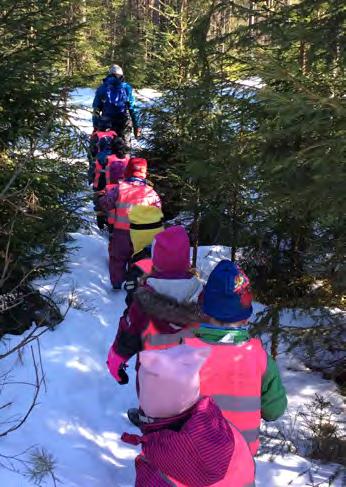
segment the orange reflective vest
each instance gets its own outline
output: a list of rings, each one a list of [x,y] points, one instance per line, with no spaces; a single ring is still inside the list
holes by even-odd
[[[259,447],[259,434],[261,419],[261,400],[262,378],[266,371],[267,365],[267,355],[259,339],[253,338],[239,345],[224,343],[213,343],[211,347],[211,353],[200,372],[201,382],[201,394],[212,397],[223,412],[224,417],[239,429],[249,446],[252,454],[256,454]],[[195,337],[184,340],[186,344],[197,347],[205,347],[207,343]]]
[[[116,182],[115,181],[111,182],[111,170],[112,164],[117,163],[122,165],[123,167],[123,174],[119,175],[119,179],[124,177],[125,170],[127,166],[129,159],[128,155],[124,158],[119,158],[114,154],[110,155],[106,157],[105,173],[106,181],[106,185],[107,185],[111,184]]]
[[[119,184],[119,195],[116,204],[116,213],[114,225],[114,228],[118,229],[129,230],[130,228],[130,224],[128,215],[131,208],[136,205],[151,206],[155,206],[161,209],[161,203],[160,198],[151,186],[138,181],[121,181]]]
[[[254,461],[250,454],[248,445],[246,443],[242,435],[234,425],[229,424],[234,436],[234,449],[228,469],[224,478],[218,482],[208,485],[215,487],[255,487],[255,466]],[[161,471],[159,471],[161,478],[166,481],[168,486],[175,487],[189,487],[189,485],[181,483],[174,478]],[[150,464],[142,452],[140,458],[145,462]],[[213,453],[211,450],[211,456]]]

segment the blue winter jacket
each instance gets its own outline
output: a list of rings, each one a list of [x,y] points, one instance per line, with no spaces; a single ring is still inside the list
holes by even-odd
[[[107,96],[106,92],[109,85],[119,86],[121,85],[125,90],[127,94],[128,102],[128,110],[130,114],[134,128],[135,129],[139,127],[139,114],[136,106],[135,105],[135,99],[133,94],[133,90],[131,85],[111,75],[104,78],[103,83],[98,87],[96,91],[95,96],[93,103],[93,109],[101,111],[103,116],[110,116],[111,119],[113,114],[109,113],[105,113],[104,110],[105,101]]]

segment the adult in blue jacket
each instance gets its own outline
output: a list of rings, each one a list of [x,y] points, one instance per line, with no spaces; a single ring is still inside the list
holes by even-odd
[[[131,130],[131,121],[136,138],[141,135],[141,130],[139,123],[139,115],[135,103],[132,86],[124,81],[124,76],[122,68],[117,65],[112,65],[106,78],[104,78],[103,83],[97,88],[93,104],[93,123],[95,128],[101,114],[111,120],[111,127],[116,131],[119,136],[123,138],[127,146],[129,147]]]

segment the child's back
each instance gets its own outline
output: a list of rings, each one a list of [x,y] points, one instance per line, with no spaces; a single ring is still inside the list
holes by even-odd
[[[260,340],[249,336],[246,323],[252,312],[251,299],[248,277],[230,261],[223,261],[218,264],[209,277],[204,294],[204,312],[210,317],[210,324],[202,324],[199,329],[195,331],[195,337],[185,339],[186,343],[192,346],[203,347],[207,344],[212,346],[211,354],[201,370],[201,390],[202,394],[211,396],[222,410],[225,418],[232,422],[242,433],[250,447],[251,452],[255,455],[259,446],[259,433],[261,418],[269,421],[274,420],[281,416],[285,411],[287,404],[286,394],[275,362],[265,351]]]
[[[267,355],[258,339],[251,339],[239,345],[220,343],[213,343],[211,355],[201,371],[201,389],[203,394],[212,397],[222,410],[225,418],[230,421],[241,431],[253,454],[257,452],[259,445],[259,430],[261,419],[261,405],[262,381],[267,369]],[[188,344],[196,347],[205,346],[209,342],[197,337],[184,340]]]
[[[241,434],[224,419],[220,410],[212,399],[207,397],[199,398],[199,370],[208,355],[208,348],[204,347],[199,350],[183,345],[166,350],[147,351],[140,354],[141,367],[139,374],[140,389],[141,421],[139,425],[144,436],[124,435],[123,440],[142,444],[142,451],[136,460],[136,487],[195,487],[199,486],[242,487],[253,485],[254,479],[254,463],[250,452]]]
[[[190,245],[188,235],[183,227],[178,226],[169,228],[155,236],[152,255],[153,271],[136,291],[133,301],[120,320],[116,338],[110,349],[108,359],[108,366],[112,375],[119,381],[117,371],[119,366],[126,362],[134,355],[144,350],[174,346],[182,342],[183,338],[191,333],[186,329],[185,324],[195,320],[199,310],[198,301],[203,289],[202,282],[190,272]],[[170,320],[175,308],[184,310],[176,316],[176,320]],[[157,314],[161,315],[156,318]]]

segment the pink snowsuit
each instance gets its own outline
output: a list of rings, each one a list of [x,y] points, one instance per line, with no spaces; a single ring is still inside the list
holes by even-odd
[[[142,452],[136,459],[136,480],[135,487],[202,487],[207,486],[230,487],[247,487],[254,486],[254,478],[255,472],[253,459],[245,440],[237,430],[224,419],[220,410],[211,398],[206,397],[201,399],[189,410],[174,418],[156,420],[154,424],[148,424],[142,428],[143,436],[123,434],[122,440],[134,444],[142,444]]]

